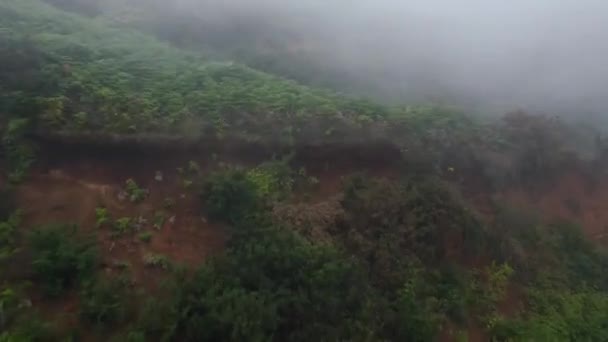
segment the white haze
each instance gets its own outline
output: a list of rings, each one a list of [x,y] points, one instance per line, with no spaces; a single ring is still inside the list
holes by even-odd
[[[298,37],[298,44],[304,43],[306,52],[320,64],[330,66],[368,80],[370,84],[384,89],[388,94],[409,99],[414,95],[419,100],[435,99],[455,101],[461,104],[499,111],[522,107],[551,113],[603,115],[608,108],[608,1],[597,0],[356,0],[178,0],[173,3],[181,11],[224,26],[234,25],[244,21],[268,29]]]

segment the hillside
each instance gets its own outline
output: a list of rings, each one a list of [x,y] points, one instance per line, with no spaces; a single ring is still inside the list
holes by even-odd
[[[308,86],[233,62],[217,61],[135,30],[67,2],[57,8],[38,0],[5,0],[0,5],[0,122],[3,133],[0,175],[0,342],[31,341],[600,341],[608,340],[608,295],[605,200],[608,193],[605,140],[593,130],[572,125],[553,117],[512,112],[497,120],[482,120],[456,108],[434,105],[392,106]]]
[[[322,138],[339,129],[355,129],[359,123],[381,119],[386,113],[385,109],[367,102],[347,98],[328,92],[312,89],[232,63],[221,63],[205,60],[195,54],[180,51],[138,32],[113,28],[110,22],[82,18],[62,12],[34,1],[16,2],[2,3],[2,38],[8,51],[4,53],[9,74],[4,76],[15,83],[5,85],[10,92],[3,97],[4,111],[34,116],[38,127],[60,131],[102,131],[123,133],[174,132],[181,134],[231,134],[248,136],[251,140],[271,136],[284,139],[304,139],[320,130]],[[15,75],[30,73],[27,84],[20,84]]]

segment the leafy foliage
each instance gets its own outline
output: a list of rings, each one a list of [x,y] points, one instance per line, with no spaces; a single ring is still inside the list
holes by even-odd
[[[172,263],[168,257],[164,255],[160,254],[157,254],[149,253],[145,255],[144,254],[143,261],[144,265],[149,267],[156,268],[164,269],[166,270],[172,268]]]
[[[90,242],[79,239],[76,235],[77,227],[68,225],[50,225],[39,228],[31,233],[30,240],[33,257],[32,266],[36,277],[45,291],[50,296],[56,296],[66,290],[75,286],[92,275],[97,263],[96,254]]]
[[[134,223],[132,218],[128,217],[124,217],[117,219],[114,223],[114,231],[118,234],[124,234],[129,233],[133,230],[134,226]]]
[[[163,211],[157,211],[154,213],[153,222],[153,227],[158,230],[161,230],[163,227],[165,223],[166,219],[166,213]]]
[[[0,37],[14,45],[27,46],[34,60],[15,70],[32,70],[31,84],[6,83],[9,91],[2,102],[3,106],[17,111],[21,100],[33,100],[32,114],[38,112],[37,124],[49,129],[75,131],[96,129],[111,132],[127,133],[146,132],[176,132],[197,135],[211,131],[214,136],[237,135],[255,139],[265,136],[275,136],[285,141],[295,138],[323,137],[346,128],[357,129],[360,116],[372,122],[382,117],[387,111],[381,106],[302,86],[237,64],[204,62],[195,54],[180,51],[142,34],[126,29],[116,29],[102,19],[91,20],[57,10],[36,0],[2,2],[0,24],[4,29]]]
[[[127,318],[128,310],[126,306],[127,302],[126,292],[123,284],[118,280],[96,279],[97,280],[86,285],[81,293],[82,304],[81,307],[81,316],[88,322],[97,327],[108,327],[114,324],[122,322]]]
[[[388,107],[305,86],[237,64],[211,62],[100,18],[91,19],[57,10],[36,0],[8,0],[0,3],[0,112],[11,114],[0,119],[4,128],[2,145],[11,183],[22,181],[34,160],[34,149],[27,138],[30,133],[67,135],[97,131],[103,136],[134,134],[153,137],[228,138],[260,143],[262,139],[299,146],[336,141],[342,144],[379,138],[398,146],[407,170],[402,180],[372,179],[366,176],[351,176],[322,219],[310,221],[322,234],[298,235],[299,218],[272,223],[271,210],[294,199],[300,179],[311,185],[319,180],[291,169],[288,158],[271,161],[246,169],[231,167],[204,176],[194,160],[179,170],[182,187],[201,191],[204,208],[212,218],[234,226],[227,251],[202,265],[194,274],[180,272],[167,256],[150,252],[143,254],[143,264],[173,278],[173,287],[157,296],[148,295],[135,325],[131,318],[129,293],[119,280],[93,276],[98,259],[89,241],[78,236],[75,226],[49,225],[32,232],[30,241],[33,276],[48,295],[57,296],[81,285],[80,317],[84,323],[105,328],[133,325],[117,334],[116,339],[131,341],[156,340],[178,341],[233,340],[285,341],[386,340],[427,341],[437,339],[447,321],[459,329],[482,322],[494,340],[550,341],[571,340],[607,341],[608,283],[604,274],[608,263],[606,252],[587,241],[578,227],[568,224],[547,224],[501,207],[489,229],[438,175],[466,188],[468,174],[494,185],[516,181],[532,184],[569,162],[569,146],[563,143],[568,131],[556,120],[514,112],[498,124],[484,125],[453,108],[434,106]],[[44,323],[3,319],[21,305],[20,292],[3,283],[0,295],[0,320],[3,330],[0,341],[58,340],[44,335]],[[0,200],[0,259],[13,258],[19,223],[8,190]],[[505,317],[499,308],[515,282],[522,291],[522,311]],[[148,197],[148,191],[129,178],[122,194],[136,204]],[[134,232],[143,219],[122,218],[113,221],[114,234]],[[111,220],[106,208],[96,208],[96,226],[106,226]],[[158,210],[151,221],[160,230],[166,220],[166,212]],[[490,260],[476,269],[465,269],[462,265],[477,264],[481,258]],[[167,212],[177,204],[168,197],[162,205]],[[145,242],[150,240],[151,232],[142,232],[136,237]],[[300,211],[321,207],[299,206]]]
[[[207,178],[203,186],[202,198],[205,202],[207,210],[211,218],[222,219],[232,223],[236,223],[243,220],[254,213],[261,206],[260,198],[255,185],[244,170],[236,168],[232,168],[224,171],[214,173]]]
[[[125,183],[125,191],[128,197],[131,202],[138,203],[142,201],[146,198],[148,194],[148,190],[146,189],[140,188],[137,184],[133,179],[128,179]]]
[[[151,232],[143,232],[138,235],[138,239],[143,242],[148,243],[150,242],[153,236]]]
[[[30,124],[30,120],[26,118],[22,118],[18,119],[13,119],[9,120],[2,141],[2,146],[11,171],[8,176],[10,183],[18,183],[24,180],[27,171],[34,162],[34,147],[29,143],[25,137],[25,133],[29,128]]]
[[[509,320],[497,318],[491,325],[490,330],[498,340],[528,341],[532,340],[555,341],[600,341],[608,338],[608,331],[605,326],[608,301],[608,296],[604,293],[584,288],[573,291],[565,289],[546,287],[531,288],[528,298],[530,302],[530,310],[517,319]]]
[[[107,208],[101,207],[99,207],[95,209],[96,223],[96,227],[99,228],[111,222],[111,218],[108,212]]]
[[[0,222],[0,262],[9,257],[14,252],[15,246],[15,240],[16,230],[19,226],[21,221],[21,212],[17,211],[7,218],[7,220]]]
[[[356,337],[359,332],[367,334],[356,321],[363,319],[367,304],[364,280],[353,265],[329,249],[313,246],[290,233],[273,229],[258,232],[253,236],[235,241],[229,256],[218,260],[200,270],[194,278],[179,288],[165,317],[174,317],[175,321],[165,333],[183,341],[214,340],[264,340],[273,339],[308,340],[319,335],[331,340]]]
[[[264,163],[252,169],[247,172],[247,177],[255,187],[258,197],[273,202],[283,199],[290,194],[294,186],[294,173],[286,161],[274,161]]]
[[[0,334],[0,341],[3,342],[48,341],[57,340],[59,336],[52,325],[36,316],[31,316],[26,319],[21,320],[10,329],[1,333]]]
[[[475,217],[458,203],[447,190],[431,180],[398,184],[385,180],[369,180],[358,175],[348,180],[345,186],[343,204],[346,215],[338,224],[336,232],[337,239],[348,249],[364,260],[373,276],[374,281],[378,286],[394,289],[404,283],[408,259],[419,258],[427,262],[443,258],[450,247],[445,239],[449,239],[451,243],[459,243],[472,252],[483,236],[483,229]]]

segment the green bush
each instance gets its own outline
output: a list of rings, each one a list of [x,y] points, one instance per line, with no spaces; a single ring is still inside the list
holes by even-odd
[[[160,254],[147,253],[149,254],[144,255],[143,260],[144,265],[148,267],[164,269],[166,270],[171,269],[173,265],[170,259],[167,256]]]
[[[18,295],[16,291],[9,287],[2,287],[0,290],[0,330],[5,330],[14,319],[19,309],[19,299]]]
[[[548,226],[545,238],[545,246],[552,252],[553,258],[549,260],[544,261],[552,266],[555,276],[561,277],[571,289],[581,286],[593,286],[601,289],[605,291],[608,290],[608,280],[604,275],[608,265],[608,255],[605,249],[600,249],[583,235],[582,229],[577,225],[566,222],[564,223],[559,223]]]
[[[33,315],[30,315],[15,323],[8,331],[4,331],[0,333],[0,342],[30,342],[56,341],[60,339],[60,337],[55,328],[49,323],[42,320],[38,317]]]
[[[148,243],[150,242],[153,236],[151,232],[143,232],[138,235],[138,239],[143,242]]]
[[[161,230],[163,227],[166,221],[166,214],[164,211],[160,210],[161,211],[155,211],[153,219],[153,227],[158,230]]]
[[[443,318],[440,313],[440,301],[432,294],[433,286],[424,281],[421,277],[412,273],[411,276],[397,293],[396,301],[392,304],[394,312],[393,321],[387,322],[387,326],[393,330],[389,333],[392,338],[403,341],[430,341],[435,339],[439,331],[439,328]]]
[[[96,227],[99,228],[109,223],[111,220],[110,216],[108,212],[107,208],[101,207],[99,207],[95,209],[96,223]]]
[[[59,296],[63,291],[78,285],[93,274],[97,265],[97,255],[92,242],[77,236],[77,225],[49,225],[38,228],[30,234],[30,243],[32,251],[32,266],[36,278],[47,295],[52,296]]]
[[[15,238],[16,230],[20,224],[22,215],[20,211],[17,211],[11,215],[4,221],[0,222],[0,261],[2,261],[8,257],[12,255],[16,248],[15,243]]]
[[[211,218],[223,220],[233,223],[240,222],[257,211],[262,204],[255,185],[250,179],[245,171],[237,168],[232,168],[227,170],[214,173],[207,177],[203,185],[202,198],[205,204],[205,208]]]
[[[260,198],[270,202],[272,202],[284,199],[290,194],[294,186],[294,173],[287,163],[287,161],[274,161],[261,164],[247,172],[247,177],[255,186],[257,194]]]
[[[404,271],[410,260],[420,259],[426,263],[434,263],[443,260],[445,251],[457,245],[466,255],[475,255],[480,252],[486,234],[481,224],[472,213],[463,206],[443,185],[432,180],[419,180],[400,183],[383,179],[371,179],[358,175],[346,180],[344,187],[344,197],[341,203],[346,215],[338,219],[336,228],[333,234],[338,242],[355,255],[369,268],[373,281],[377,286],[393,291],[402,285],[406,280]]]
[[[533,288],[528,292],[529,309],[519,317],[513,319],[495,318],[491,323],[489,329],[493,337],[499,341],[603,341],[608,339],[608,328],[606,324],[608,317],[608,294],[583,287],[575,291],[559,288],[542,286]]]
[[[18,119],[11,119],[8,123],[2,139],[2,146],[8,163],[9,171],[8,179],[13,184],[20,183],[25,177],[27,172],[35,159],[35,155],[33,146],[25,137],[25,133],[30,129],[31,123],[29,119],[23,118]]]
[[[88,283],[81,292],[81,317],[87,322],[99,328],[108,328],[114,325],[125,321],[128,315],[128,296],[124,284],[115,279],[97,279]]]
[[[134,226],[134,223],[132,218],[128,217],[123,217],[118,219],[114,222],[114,223],[113,227],[115,232],[118,234],[124,234],[129,233],[133,230]]]
[[[163,303],[156,301],[149,304],[166,312],[147,313],[140,320],[141,325],[148,335],[163,336],[170,340],[190,341],[213,340],[239,341],[244,340],[290,340],[297,341],[322,340],[349,340],[370,337],[374,334],[366,281],[362,274],[354,264],[330,248],[314,246],[291,233],[272,228],[251,231],[247,234],[236,238],[228,254],[206,265],[192,278],[181,279],[176,283],[173,298]]]
[[[133,179],[128,179],[125,183],[125,191],[128,196],[128,197],[131,202],[138,203],[142,201],[146,198],[148,194],[148,190],[146,189],[140,188],[137,184]]]
[[[0,221],[4,221],[8,219],[15,211],[17,209],[14,200],[14,190],[10,187],[4,187],[0,189]]]

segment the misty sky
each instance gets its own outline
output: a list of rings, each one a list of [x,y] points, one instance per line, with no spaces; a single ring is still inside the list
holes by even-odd
[[[334,66],[394,89],[396,85],[410,93],[433,98],[456,98],[463,103],[488,105],[497,108],[530,107],[542,111],[587,112],[602,112],[608,108],[608,7],[608,1],[594,0],[333,0],[178,0],[175,5],[183,10],[224,25],[246,20],[259,22],[280,32],[295,33],[302,38],[295,44],[304,44],[303,49],[321,63]]]

